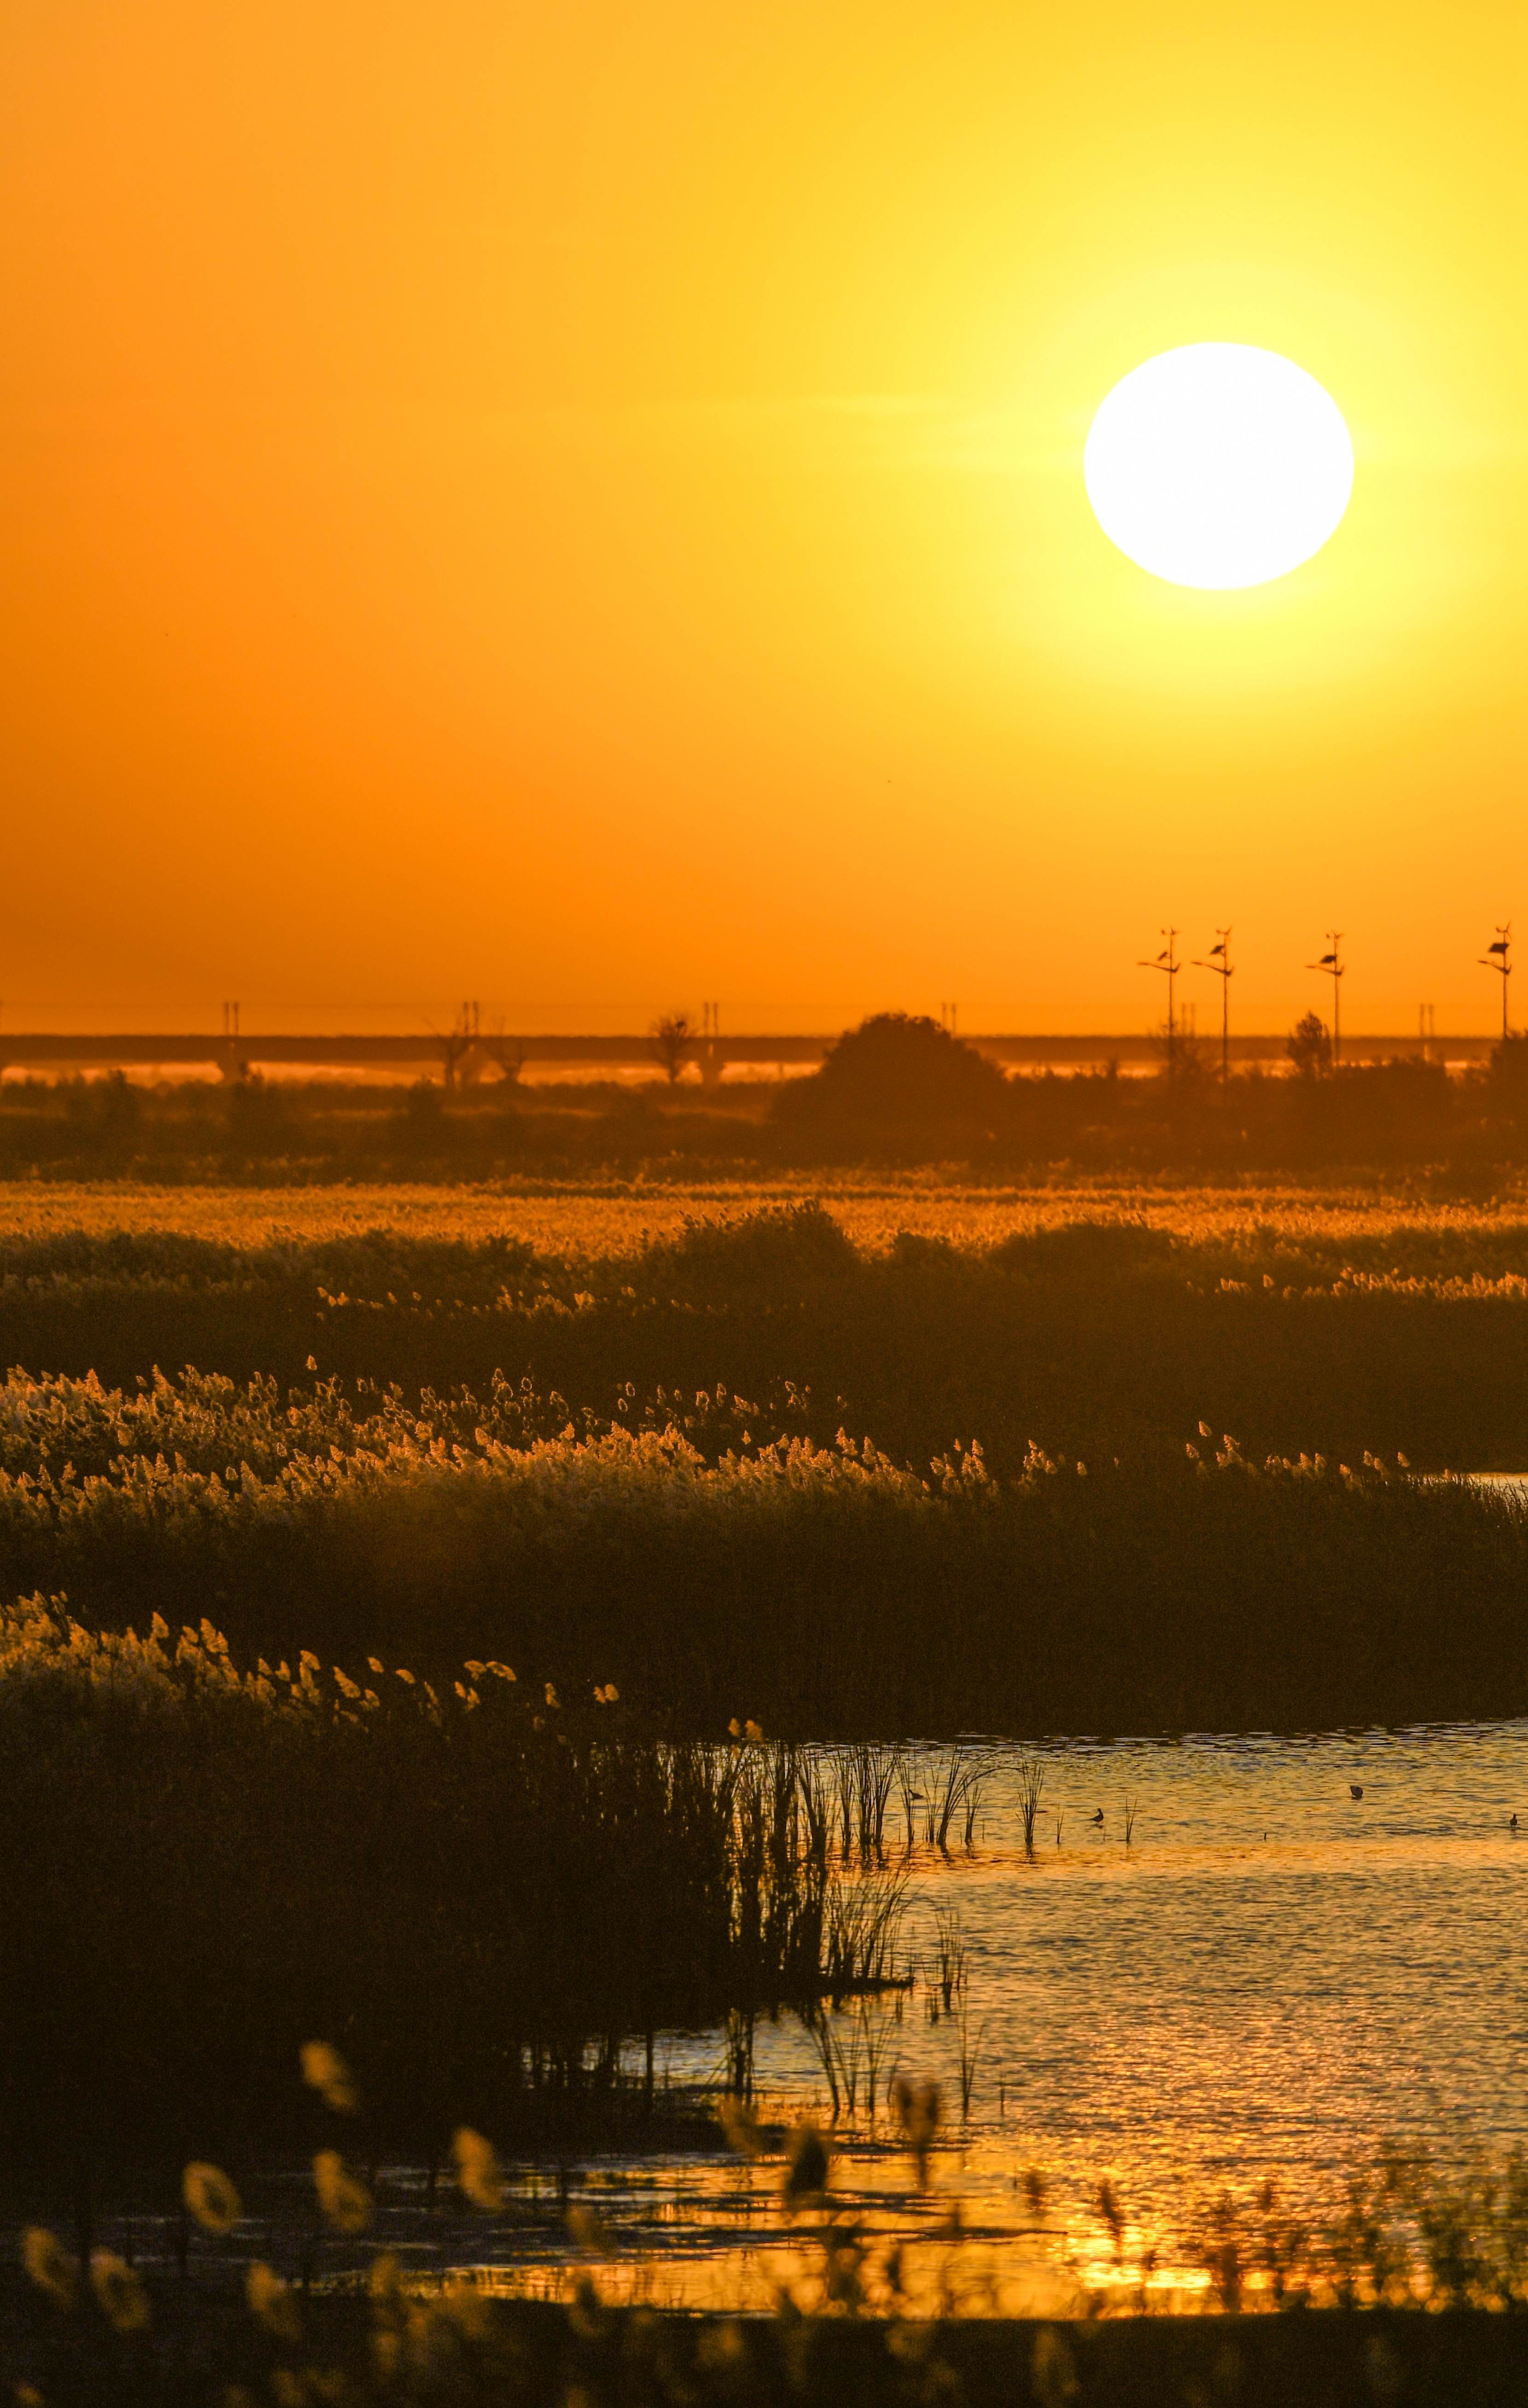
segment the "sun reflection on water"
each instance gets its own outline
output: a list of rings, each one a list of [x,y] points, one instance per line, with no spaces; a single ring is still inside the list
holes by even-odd
[[[829,2010],[815,2036],[793,2017],[761,2021],[750,2037],[761,2121],[831,2123],[838,2087],[832,2208],[879,2261],[893,2246],[909,2311],[1064,2315],[1100,2306],[1194,2305],[1211,2287],[1204,2255],[1185,2243],[1221,2192],[1250,2203],[1267,2176],[1278,2185],[1264,2226],[1331,2216],[1348,2173],[1376,2167],[1389,2143],[1427,2147],[1441,2166],[1528,2137],[1528,2100],[1519,2076],[1528,2021],[1516,1973],[1528,1861],[1508,1816],[1528,1794],[1528,1723],[1464,1728],[1057,1745],[1032,1753],[1044,1773],[1032,1853],[1023,1846],[1023,1750],[971,1741],[987,1782],[970,1848],[907,1847],[889,1815],[886,1853],[907,1876],[902,1953],[909,1985]],[[494,2289],[562,2297],[587,2269],[609,2300],[765,2311],[784,2293],[807,2305],[821,2262],[810,2220],[781,2214],[779,2154],[753,2161],[723,2152],[593,2164],[572,2172],[577,2197],[597,2209],[610,2246],[583,2258],[550,2231],[498,2232],[452,2262]],[[897,2073],[938,2082],[944,2111],[925,2193],[892,2130],[887,2091]],[[670,2092],[722,2084],[727,2057],[721,2034],[669,2035],[663,2058]],[[1249,2304],[1273,2278],[1249,2262]],[[963,1962],[952,1996],[947,1981],[951,1933]]]

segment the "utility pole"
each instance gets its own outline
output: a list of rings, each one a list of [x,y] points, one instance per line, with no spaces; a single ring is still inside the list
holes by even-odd
[[[1309,969],[1332,978],[1334,991],[1333,1063],[1335,1068],[1340,1060],[1340,981],[1346,971],[1340,960],[1340,944],[1343,932],[1327,932],[1327,940],[1332,950],[1317,963],[1305,966]]]
[[[1136,966],[1159,971],[1167,979],[1167,1061],[1169,1076],[1175,1071],[1177,1065],[1177,1027],[1175,999],[1175,981],[1183,966],[1176,957],[1176,928],[1169,927],[1161,931],[1166,939],[1165,947],[1155,958],[1139,960]]]
[[[1234,973],[1229,949],[1231,927],[1216,929],[1217,943],[1210,948],[1208,957],[1192,965],[1212,971],[1221,979],[1222,994],[1221,1073],[1222,1084],[1229,1079],[1229,980]]]
[[[1509,1034],[1508,1007],[1508,984],[1511,974],[1510,946],[1511,942],[1511,923],[1496,926],[1496,941],[1488,947],[1487,956],[1480,958],[1479,965],[1496,971],[1502,980],[1502,1042],[1506,1043]]]

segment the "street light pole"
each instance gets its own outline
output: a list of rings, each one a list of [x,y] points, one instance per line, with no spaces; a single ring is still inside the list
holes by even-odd
[[[1150,960],[1140,960],[1136,965],[1163,972],[1167,981],[1167,1058],[1169,1076],[1176,1070],[1176,1035],[1175,982],[1183,965],[1178,961],[1176,954],[1176,927],[1161,930],[1167,943],[1157,956]]]
[[[1508,1010],[1508,984],[1511,974],[1510,946],[1511,940],[1511,923],[1496,926],[1496,941],[1488,947],[1487,956],[1480,958],[1479,965],[1498,972],[1502,982],[1502,1042],[1506,1044],[1509,1032]]]
[[[1208,959],[1201,961],[1196,960],[1193,965],[1212,971],[1221,978],[1222,985],[1222,1024],[1221,1068],[1222,1084],[1229,1080],[1229,979],[1234,973],[1229,949],[1231,927],[1216,929],[1217,943],[1210,948]]]
[[[1342,932],[1327,932],[1327,940],[1332,950],[1316,964],[1307,965],[1307,969],[1330,976],[1334,988],[1333,1062],[1335,1068],[1340,1060],[1340,981],[1346,970],[1340,960],[1340,946]]]

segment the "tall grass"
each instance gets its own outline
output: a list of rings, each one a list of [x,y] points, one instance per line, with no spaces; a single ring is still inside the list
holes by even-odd
[[[7,2163],[92,2169],[250,2145],[286,2095],[295,2050],[319,2031],[352,2052],[373,2111],[365,2145],[436,2157],[453,2121],[493,2114],[510,2135],[577,2124],[620,2085],[623,2048],[670,2026],[704,2027],[889,1979],[900,1901],[894,1885],[849,1879],[801,1843],[796,1760],[788,1749],[650,1742],[633,1729],[614,1694],[531,1689],[500,1662],[475,1660],[439,1684],[362,1658],[353,1677],[303,1655],[241,1670],[214,1627],[101,1636],[37,1598],[0,1617],[0,1859],[6,1866],[5,1948],[0,1953],[0,2150]]]
[[[1025,1852],[1032,1857],[1035,1853],[1035,1834],[1044,1785],[1046,1769],[1042,1757],[1031,1755],[1021,1758],[1018,1766],[1019,1796]],[[1060,1825],[1058,1817],[1058,1845]]]
[[[714,1400],[740,1396],[821,1446],[844,1425],[919,1467],[978,1435],[994,1469],[1017,1469],[1032,1438],[1053,1453],[1140,1456],[1205,1418],[1257,1454],[1314,1449],[1349,1460],[1365,1446],[1435,1469],[1528,1466],[1528,1392],[1514,1374],[1528,1337],[1528,1226],[1503,1215],[1324,1218],[1301,1210],[1243,1223],[1209,1212],[1171,1227],[1121,1217],[1031,1227],[992,1246],[896,1232],[893,1200],[877,1244],[854,1244],[833,1214],[801,1202],[662,1236],[628,1250],[605,1230],[600,1199],[591,1199],[588,1235],[551,1254],[507,1236],[427,1239],[383,1230],[248,1245],[179,1232],[21,1234],[0,1240],[0,1360],[130,1388],[160,1365],[309,1389],[309,1360],[344,1381],[357,1420],[391,1391],[466,1430],[499,1412],[505,1382],[607,1421],[650,1406],[660,1418],[693,1422],[698,1395],[722,1444],[742,1434]]]
[[[1201,1438],[1153,1463],[1063,1462],[1033,1449],[1016,1473],[997,1478],[978,1448],[902,1468],[869,1441],[830,1444],[749,1427],[722,1453],[673,1424],[567,1422],[558,1436],[535,1433],[569,1411],[563,1402],[510,1390],[467,1431],[461,1403],[434,1416],[384,1398],[360,1425],[341,1395],[163,1381],[138,1400],[87,1383],[14,1378],[0,1393],[0,1594],[65,1593],[82,1623],[107,1629],[159,1612],[175,1627],[210,1613],[245,1653],[293,1656],[308,1643],[337,1663],[387,1655],[448,1683],[464,1657],[504,1657],[533,1680],[584,1694],[607,1681],[676,1731],[716,1738],[750,1719],[776,1737],[851,1740],[1436,1718],[1517,1713],[1528,1706],[1518,1626],[1528,1576],[1528,1518],[1513,1494],[1419,1480],[1374,1459],[1249,1458]],[[980,1801],[964,1755],[914,1801],[922,1837],[941,1845],[968,1828]],[[866,1763],[833,1808],[864,1855],[882,1847],[890,1784]]]

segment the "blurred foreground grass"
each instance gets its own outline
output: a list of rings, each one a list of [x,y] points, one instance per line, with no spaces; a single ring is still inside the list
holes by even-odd
[[[186,2214],[204,2229],[199,2283],[138,2270],[128,2258],[34,2224],[21,2235],[21,2280],[0,2281],[0,2316],[19,2401],[253,2402],[446,2401],[584,2404],[749,2402],[1083,2402],[1192,2408],[1206,2401],[1295,2403],[1509,2403],[1521,2400],[1528,2344],[1528,2166],[1520,2154],[1452,2177],[1400,2154],[1350,2176],[1330,2218],[1302,2223],[1283,2210],[1275,2182],[1183,2202],[1172,2253],[1179,2286],[1168,2291],[1112,2183],[1102,2181],[1078,2231],[1052,2216],[1039,2172],[1026,2174],[1021,2221],[1073,2298],[1050,2319],[1014,2321],[985,2312],[956,2193],[938,2196],[940,2099],[934,2088],[897,2078],[887,2101],[907,2158],[906,2192],[923,2200],[936,2269],[932,2298],[915,2284],[903,2241],[878,2239],[836,2184],[832,2133],[807,2122],[779,2134],[760,2127],[743,2098],[723,2100],[721,2120],[735,2149],[778,2165],[776,2223],[794,2237],[771,2315],[680,2315],[610,2304],[604,2278],[612,2235],[586,2206],[569,2208],[566,2238],[583,2263],[565,2306],[497,2298],[467,2270],[422,2283],[383,2238],[367,2243],[378,2203],[350,2148],[331,2143],[312,2157],[313,2211],[349,2253],[350,2278],[314,2288],[314,2230],[278,2244],[282,2266],[252,2254],[239,2188],[216,2163],[188,2162],[180,2180]],[[450,2150],[467,2207],[495,2216],[506,2204],[497,2151],[476,2127],[458,2126]],[[350,2069],[328,2043],[308,2043],[301,2060],[343,2143],[364,2111]]]

